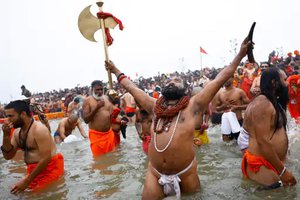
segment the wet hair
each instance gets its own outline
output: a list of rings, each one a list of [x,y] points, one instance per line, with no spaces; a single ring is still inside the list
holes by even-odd
[[[264,71],[261,76],[260,85],[261,94],[265,96],[271,102],[274,107],[276,111],[276,121],[274,133],[275,131],[283,126],[286,130],[287,120],[286,113],[285,113],[287,105],[286,106],[288,99],[287,101],[288,95],[286,98],[284,94],[278,97],[276,91],[282,87],[279,68],[275,67],[273,68],[269,68]],[[283,122],[284,123],[279,122],[280,117],[282,118]],[[273,81],[275,81],[275,84],[273,84]]]
[[[77,112],[73,112],[69,117],[69,119],[74,120],[72,121],[77,121],[79,117]]]
[[[17,101],[12,101],[4,107],[6,108],[4,109],[13,109],[19,114],[21,114],[23,111],[26,112],[27,116],[31,116],[30,108],[28,102],[27,102],[23,100],[15,100]]]
[[[96,80],[91,83],[91,88],[94,88],[96,85],[103,86],[103,82],[99,80]]]

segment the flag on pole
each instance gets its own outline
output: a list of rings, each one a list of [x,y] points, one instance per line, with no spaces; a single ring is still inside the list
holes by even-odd
[[[207,53],[200,45],[200,53],[202,53],[207,54]]]

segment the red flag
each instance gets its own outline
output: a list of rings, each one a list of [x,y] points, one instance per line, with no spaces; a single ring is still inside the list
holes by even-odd
[[[207,53],[201,46],[200,48],[200,53],[202,53],[207,54]]]

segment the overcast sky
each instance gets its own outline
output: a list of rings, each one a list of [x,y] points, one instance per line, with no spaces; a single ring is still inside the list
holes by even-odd
[[[272,50],[278,50],[285,54],[299,48],[300,41],[299,20],[299,8],[300,2],[296,0],[254,0],[250,1],[240,0],[184,0],[154,0],[150,1],[136,0],[109,0],[104,3],[104,11],[109,12],[121,19],[125,27],[123,31],[116,29],[111,31],[115,43],[109,49],[110,58],[125,73],[133,78],[137,74],[146,77],[155,75],[159,72],[164,73],[189,69],[193,70],[200,69],[200,45],[209,55],[202,55],[202,66],[221,67],[231,61],[233,56],[230,40],[237,40],[239,50],[240,43],[246,36],[253,21],[257,22],[254,37],[255,46],[254,53],[257,61],[265,61]],[[1,76],[0,83],[0,102],[7,102],[11,100],[21,98],[20,86],[24,84],[31,92],[42,92],[62,88],[72,88],[78,84],[82,86],[89,85],[95,79],[107,81],[107,74],[104,68],[104,53],[101,35],[96,33],[99,43],[94,43],[86,40],[79,31],[77,26],[78,16],[85,7],[96,2],[92,0],[30,0],[18,1],[0,1],[0,20],[1,24],[0,51]]]

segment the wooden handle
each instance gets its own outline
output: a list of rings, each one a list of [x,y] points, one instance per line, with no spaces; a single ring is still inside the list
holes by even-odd
[[[105,26],[104,21],[103,19],[99,19],[100,23],[101,31],[102,29],[103,43],[104,47],[105,59],[107,61],[109,61],[109,57],[107,44],[106,41]],[[110,90],[113,89],[113,85],[111,72],[112,71],[108,70],[108,74],[109,88]],[[99,11],[99,12],[103,12],[102,7],[104,3],[101,1],[100,1],[96,3],[98,5]]]

